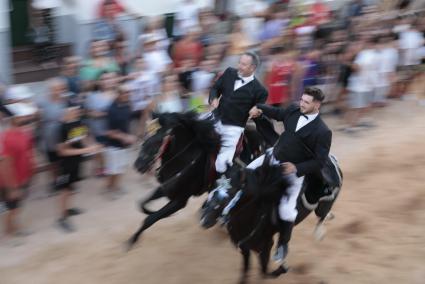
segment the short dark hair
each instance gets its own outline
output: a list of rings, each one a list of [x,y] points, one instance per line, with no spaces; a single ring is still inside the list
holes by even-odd
[[[304,94],[308,95],[313,97],[314,100],[321,102],[324,100],[325,96],[321,90],[319,88],[315,87],[306,87],[304,91]]]
[[[260,60],[258,56],[255,52],[249,51],[247,51],[242,54],[250,57],[251,57],[252,61],[252,65],[254,65],[256,69],[260,64]]]

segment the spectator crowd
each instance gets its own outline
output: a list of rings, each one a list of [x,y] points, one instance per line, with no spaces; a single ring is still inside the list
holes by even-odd
[[[399,4],[389,7],[370,5],[361,0],[348,1],[341,9],[333,10],[320,0],[308,5],[292,5],[290,1],[244,1],[231,13],[222,9],[200,9],[195,0],[186,0],[175,15],[172,31],[165,29],[165,15],[144,19],[145,27],[138,39],[138,48],[131,53],[126,34],[117,21],[117,16],[127,11],[115,0],[104,0],[99,10],[99,19],[94,28],[86,57],[71,56],[62,59],[60,75],[46,81],[47,93],[35,96],[27,86],[0,86],[1,102],[0,161],[0,204],[4,217],[4,233],[11,238],[24,232],[18,222],[19,211],[29,193],[28,189],[41,157],[48,162],[49,180],[47,188],[49,195],[58,195],[58,211],[55,224],[65,233],[77,230],[69,218],[85,212],[72,204],[72,196],[81,177],[81,164],[90,159],[96,164],[93,174],[104,179],[104,196],[113,200],[126,193],[121,178],[128,168],[131,148],[146,136],[146,124],[153,113],[193,111],[202,112],[208,111],[208,94],[210,86],[226,67],[237,65],[240,54],[247,50],[255,51],[262,60],[256,76],[267,88],[269,93],[267,104],[285,106],[299,99],[305,87],[316,86],[324,91],[331,114],[338,116],[343,133],[350,135],[377,125],[372,119],[374,108],[386,106],[391,98],[397,99],[416,96],[424,102],[423,94],[412,94],[411,83],[423,77],[425,50],[425,10],[409,10],[409,5]]]

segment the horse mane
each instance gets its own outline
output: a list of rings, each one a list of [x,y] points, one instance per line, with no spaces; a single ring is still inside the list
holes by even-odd
[[[215,130],[214,122],[210,120],[203,120],[198,118],[198,114],[192,111],[190,111],[183,113],[177,113],[176,115],[177,121],[191,131],[194,135],[194,139],[196,139],[205,151],[210,154],[215,153],[220,146],[220,137]]]
[[[287,189],[289,185],[289,181],[282,174],[282,169],[280,165],[270,165],[269,162],[270,157],[266,156],[264,163],[259,167],[255,169],[245,169],[246,181],[245,185],[243,188],[244,192],[251,196],[262,199],[273,200],[277,198],[283,194],[287,195],[286,189]]]

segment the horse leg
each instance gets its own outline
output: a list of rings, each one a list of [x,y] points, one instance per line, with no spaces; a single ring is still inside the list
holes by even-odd
[[[250,269],[250,250],[246,248],[241,248],[241,252],[243,257],[243,265],[241,278],[239,282],[240,284],[244,284],[247,282],[249,267]]]
[[[272,240],[268,242],[267,241],[259,254],[259,258],[261,266],[261,271],[263,278],[267,278],[269,259],[270,261],[270,254],[273,244],[273,240]]]
[[[150,196],[146,199],[140,202],[140,210],[144,213],[148,215],[155,213],[155,211],[152,211],[148,209],[144,206],[147,206],[145,205],[152,201],[160,198],[165,196],[161,188],[157,188],[151,196]]]
[[[271,278],[276,278],[280,276],[282,274],[284,274],[288,272],[289,271],[289,267],[285,264],[281,264],[277,269],[267,275]]]
[[[316,240],[319,241],[323,239],[326,233],[325,223],[330,220],[331,220],[335,217],[334,216],[331,212],[331,210],[335,201],[338,196],[339,192],[339,190],[338,190],[335,195],[334,199],[330,200],[325,200],[319,201],[319,203],[316,209],[315,208],[315,213],[319,220],[315,227],[314,234]]]
[[[325,223],[328,221],[332,220],[335,216],[330,211],[332,207],[333,203],[333,200],[332,202],[326,201],[327,204],[324,204],[323,207],[320,207],[321,203],[320,202],[318,207],[315,211],[316,215],[320,218],[319,219],[314,230],[314,234],[316,241],[322,241],[326,234],[326,230]],[[319,212],[317,209],[320,209]]]
[[[187,202],[187,199],[183,199],[181,200],[175,200],[171,201],[164,206],[164,207],[150,215],[146,217],[143,223],[143,224],[136,233],[134,233],[132,237],[128,240],[127,245],[127,249],[130,250],[135,243],[136,243],[143,231],[147,229],[153,225],[155,223],[161,219],[165,218],[171,215],[181,209],[184,208]]]

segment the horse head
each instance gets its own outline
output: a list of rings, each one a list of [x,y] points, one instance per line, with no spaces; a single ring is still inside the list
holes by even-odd
[[[231,184],[232,188],[226,191],[220,189],[216,189],[210,192],[207,199],[204,203],[201,209],[201,216],[200,223],[203,228],[207,229],[213,227],[217,222],[224,208],[228,205],[229,201],[233,198],[236,193],[238,189],[240,189],[244,181],[244,172],[242,167],[236,164],[229,168],[229,175],[231,180]]]
[[[162,155],[167,149],[172,137],[172,132],[173,128],[177,125],[177,121],[175,115],[171,113],[165,113],[160,115],[148,123],[147,132],[147,137],[141,145],[138,157],[135,162],[134,166],[138,172],[145,173],[150,170],[155,163]]]
[[[172,147],[176,151],[187,146],[190,143],[195,143],[207,154],[214,153],[219,148],[220,138],[215,131],[213,122],[208,120],[200,120],[195,112],[187,112],[185,113],[164,113],[157,115],[155,119],[148,124],[148,136],[142,145],[137,159],[134,166],[140,173],[144,173],[150,170],[157,160],[163,158],[163,154],[173,155],[170,151]]]
[[[271,165],[270,160],[270,156],[266,155],[263,164],[259,167],[255,169],[245,168],[235,164],[230,168],[230,175],[232,188],[227,191],[217,189],[211,192],[201,208],[201,226],[207,229],[215,225],[223,210],[237,193],[240,189],[245,197],[254,198],[260,198],[263,200],[278,200],[282,193],[286,194],[285,190],[289,184],[286,178],[283,177],[282,170],[280,165]]]

